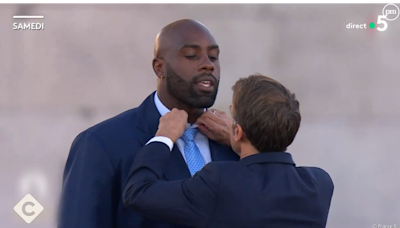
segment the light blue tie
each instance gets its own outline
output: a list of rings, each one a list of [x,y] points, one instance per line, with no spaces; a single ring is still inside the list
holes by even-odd
[[[202,169],[205,164],[205,163],[202,156],[200,151],[195,142],[194,139],[197,133],[198,132],[196,128],[188,128],[183,134],[181,138],[182,138],[185,143],[184,152],[186,160],[187,165],[192,176],[198,171]]]

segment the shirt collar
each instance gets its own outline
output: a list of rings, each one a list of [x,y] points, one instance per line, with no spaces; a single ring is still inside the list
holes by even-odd
[[[157,91],[154,96],[154,102],[157,109],[161,116],[165,115],[167,113],[171,111],[160,101],[160,100],[158,96],[158,95]],[[196,124],[191,124],[187,123],[187,128],[197,128],[198,125]],[[206,109],[203,110],[206,111]]]
[[[296,165],[295,164],[290,153],[284,152],[265,152],[263,153],[262,153],[251,155],[240,160],[240,162],[246,165],[247,166],[254,164],[261,163],[280,163],[292,165]]]

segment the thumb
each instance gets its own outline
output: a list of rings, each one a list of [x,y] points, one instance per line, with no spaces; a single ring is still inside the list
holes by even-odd
[[[213,137],[212,136],[212,133],[205,125],[201,124],[197,126],[199,127],[198,128],[200,132],[209,138]]]

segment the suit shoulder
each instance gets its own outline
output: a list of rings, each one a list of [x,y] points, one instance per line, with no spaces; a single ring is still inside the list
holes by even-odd
[[[233,170],[237,170],[237,168],[235,169],[235,164],[234,166],[235,161],[214,161],[206,164],[200,172],[201,173],[200,175],[204,177],[209,177],[206,179],[212,180],[216,183],[223,179],[226,181],[227,174],[231,173],[232,171]]]
[[[115,116],[105,120],[92,126],[81,132],[75,137],[74,142],[74,143],[84,138],[89,139],[94,139],[99,140],[99,137],[105,132],[109,131],[110,129],[117,128],[122,124],[125,122],[130,121],[134,121],[131,119],[135,119],[136,113],[137,113],[136,109],[138,108],[134,108],[129,110],[128,110],[121,113]]]
[[[128,136],[132,138],[132,134],[134,134],[135,130],[137,115],[137,108],[134,108],[123,112],[115,116],[105,120],[81,132],[75,137],[73,141],[72,146],[81,144],[79,142],[94,142],[98,143],[103,146],[107,145],[110,142],[114,142],[123,143]]]
[[[220,165],[220,162],[213,162],[213,161],[208,163],[202,168],[207,170],[210,171],[215,171],[215,170],[219,171],[221,163]]]
[[[228,160],[224,160],[226,161],[214,161],[209,163],[210,164],[212,163],[213,166],[221,167],[226,168],[230,167],[234,168],[238,166],[240,166],[240,165],[239,161],[232,160],[234,161]]]
[[[324,182],[325,184],[329,184],[333,186],[332,187],[334,186],[333,181],[331,177],[328,172],[321,168],[317,167],[297,167],[298,171],[303,173],[307,173],[314,177],[316,180]]]
[[[223,170],[229,167],[235,168],[235,163],[239,163],[236,161],[213,161],[208,163],[203,167],[209,170],[216,170],[218,171]]]
[[[133,108],[133,109],[128,110],[121,113],[117,115],[107,119],[87,129],[86,131],[95,132],[95,133],[103,131],[105,129],[109,130],[111,128],[118,128],[123,125],[130,122],[135,123],[137,115],[137,108]]]
[[[238,161],[215,161],[211,162],[206,165],[208,170],[215,172],[218,172],[222,174],[225,173],[229,173],[236,172],[242,167]]]
[[[111,117],[92,126],[81,132],[78,136],[83,135],[89,133],[94,135],[100,138],[107,138],[111,135],[121,131],[123,131],[130,127],[133,128],[135,127],[137,116],[137,108],[133,108],[133,109],[128,110],[121,113],[115,116]]]

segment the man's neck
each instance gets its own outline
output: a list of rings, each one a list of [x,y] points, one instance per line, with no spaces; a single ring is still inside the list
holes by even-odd
[[[242,145],[240,156],[240,159],[242,159],[249,156],[257,154],[259,154],[259,151],[251,145],[244,144],[246,145]]]

